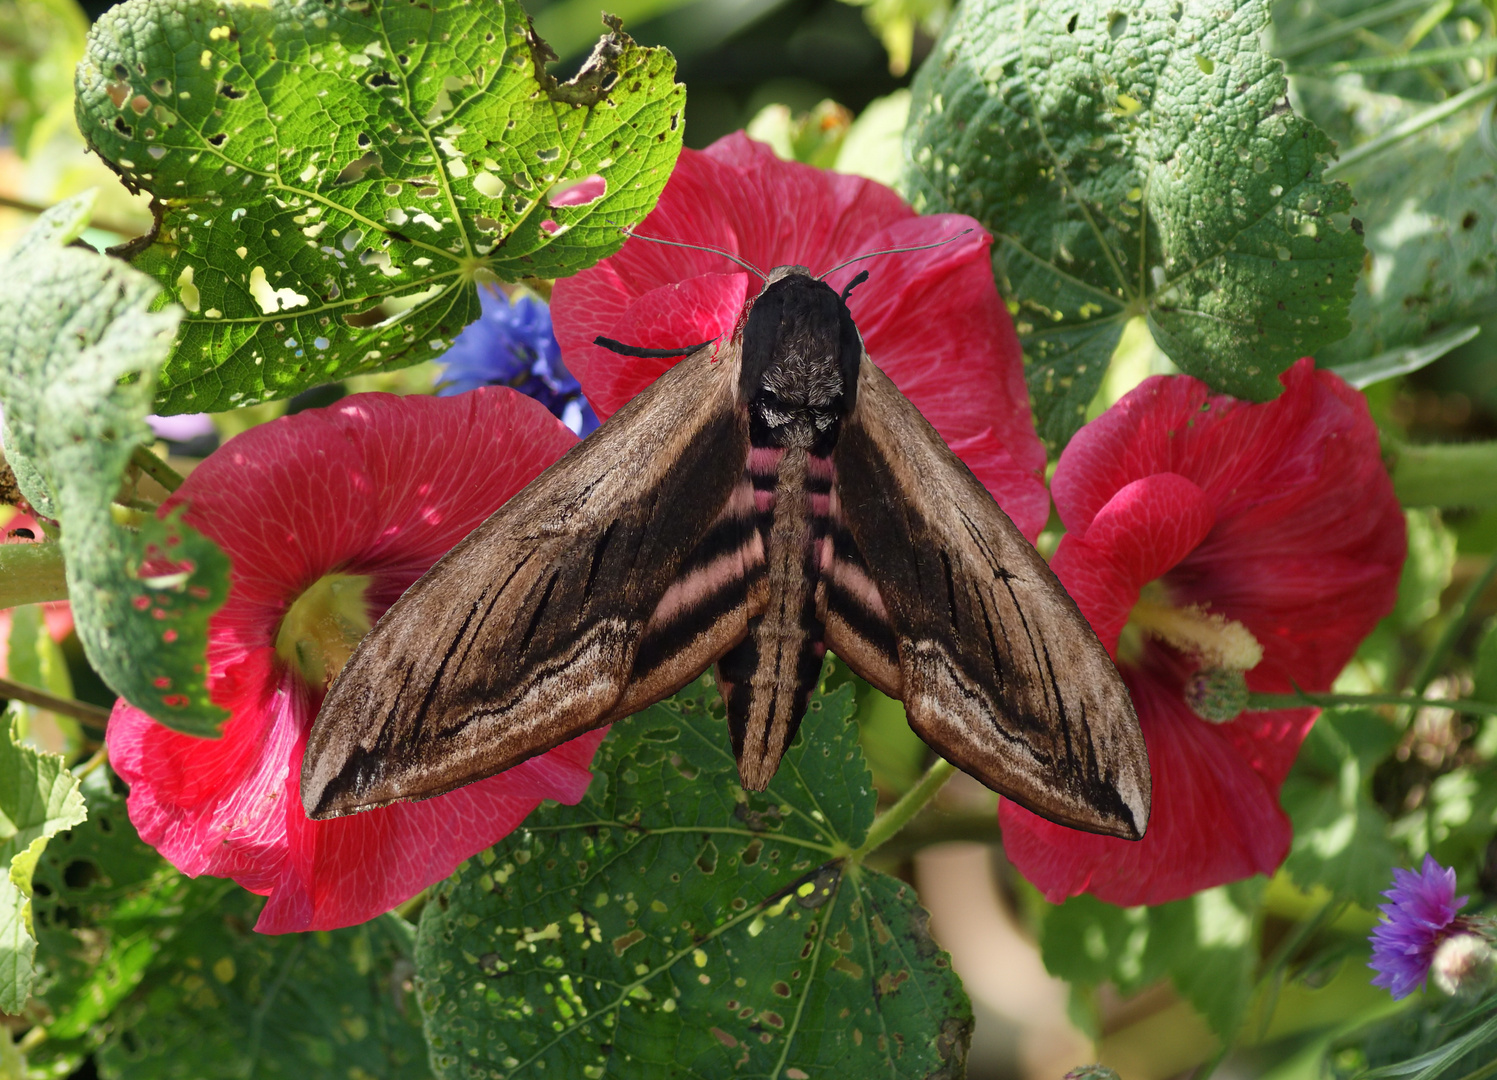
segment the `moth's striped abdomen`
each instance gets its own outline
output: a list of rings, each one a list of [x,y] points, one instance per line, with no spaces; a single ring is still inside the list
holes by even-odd
[[[719,660],[717,674],[727,707],[729,730],[744,787],[762,791],[772,779],[783,754],[793,740],[819,675],[825,650],[816,594],[823,538],[826,534],[834,474],[831,460],[800,447],[754,447],[744,481],[753,488],[766,554],[765,601],[759,614],[750,619],[747,637]]]

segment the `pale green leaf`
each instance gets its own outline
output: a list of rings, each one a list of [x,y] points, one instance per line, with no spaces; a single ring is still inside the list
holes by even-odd
[[[59,755],[45,754],[18,744],[15,728],[9,725],[0,740],[0,981],[0,1012],[18,1013],[31,994],[36,941],[30,910],[33,871],[48,839],[60,831],[84,821],[87,812],[75,778]]]
[[[624,233],[652,208],[680,150],[683,97],[669,52],[640,47],[615,27],[574,82],[560,85],[544,71],[547,47],[528,35],[528,21],[516,0],[438,0],[420,5],[392,0],[287,0],[222,4],[215,0],[127,0],[95,23],[77,81],[79,124],[91,144],[127,181],[160,199],[159,230],[129,252],[134,264],[159,281],[187,312],[161,379],[159,411],[218,411],[287,395],[319,383],[438,357],[479,313],[478,280],[571,275],[618,249]]]
[[[1352,206],[1349,188],[1320,179],[1333,147],[1325,135],[1289,107],[1283,70],[1258,44],[1269,15],[1265,0],[1225,6],[1202,0],[1158,0],[1121,7],[1092,0],[1031,4],[1008,0],[972,0],[956,14],[916,80],[906,147],[905,187],[917,209],[970,213],[995,232],[994,265],[1026,348],[1029,383],[1042,437],[1061,445],[1081,422],[1128,317],[1144,314],[1159,345],[1179,367],[1236,396],[1263,401],[1279,393],[1278,373],[1348,331],[1347,312],[1362,259],[1361,239],[1339,216]]]
[[[48,211],[0,268],[0,277],[9,283],[9,302],[0,311],[0,400],[4,400],[7,458],[29,462],[33,470],[16,476],[33,505],[46,504],[61,522],[67,584],[78,633],[93,666],[117,693],[164,722],[200,734],[212,734],[223,712],[208,700],[203,674],[207,619],[226,595],[228,560],[211,542],[177,520],[141,515],[132,530],[117,524],[111,508],[135,449],[154,439],[144,421],[152,406],[155,377],[182,312],[176,305],[151,311],[160,291],[155,282],[116,259],[62,244],[83,227],[88,200],[71,200]]]

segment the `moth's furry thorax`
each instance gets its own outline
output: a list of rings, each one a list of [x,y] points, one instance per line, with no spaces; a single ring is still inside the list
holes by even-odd
[[[845,301],[825,282],[811,278],[804,267],[779,267],[770,276],[770,282],[752,304],[743,332],[743,360],[739,384],[740,399],[749,409],[752,441],[757,445],[803,448],[826,454],[835,444],[841,420],[853,410],[863,344]]]

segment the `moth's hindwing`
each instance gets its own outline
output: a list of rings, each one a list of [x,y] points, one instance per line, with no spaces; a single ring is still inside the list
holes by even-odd
[[[674,692],[744,636],[749,616],[751,553],[738,529],[734,498],[741,487],[748,451],[747,422],[735,399],[739,352],[730,346],[716,362],[705,348],[674,367],[466,537],[396,602],[357,648],[332,686],[310,735],[302,771],[302,798],[310,817],[333,817],[397,800],[431,797],[498,772]]]
[[[834,521],[822,592],[827,645],[871,683],[904,700],[910,725],[940,754],[990,787],[1051,820],[1085,830],[1135,839],[1142,835],[1149,815],[1150,783],[1146,751],[1128,691],[1105,649],[1048,566],[921,414],[865,355],[855,409],[845,422],[833,456],[836,470]]]

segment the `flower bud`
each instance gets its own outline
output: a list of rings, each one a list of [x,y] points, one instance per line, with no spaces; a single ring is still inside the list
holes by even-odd
[[[1235,719],[1247,707],[1248,691],[1243,671],[1225,666],[1199,669],[1187,679],[1184,689],[1185,700],[1196,716],[1213,723],[1226,723]]]
[[[1490,986],[1497,971],[1497,954],[1489,943],[1480,936],[1472,933],[1460,933],[1446,939],[1438,946],[1431,964],[1431,974],[1437,987],[1447,995],[1470,997],[1478,995]]]
[[[1099,1064],[1079,1066],[1067,1072],[1062,1080],[1120,1080],[1119,1074],[1112,1068]]]

